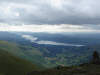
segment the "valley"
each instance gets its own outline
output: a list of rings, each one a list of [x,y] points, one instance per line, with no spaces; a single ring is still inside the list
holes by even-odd
[[[35,64],[39,64],[37,65],[42,66],[46,68],[50,68],[54,67],[58,65],[62,65],[67,66],[77,65],[88,62],[90,59],[91,61],[91,56],[94,50],[98,50],[96,51],[100,52],[99,49],[100,49],[99,44],[99,37],[96,37],[100,35],[94,34],[95,36],[91,38],[92,35],[89,36],[91,37],[87,37],[87,34],[83,34],[86,36],[82,37],[82,36],[75,37],[77,36],[68,35],[62,34],[64,35],[56,34],[39,33],[20,33],[20,34],[15,32],[15,33],[2,32],[0,33],[2,36],[1,35],[0,40],[4,40],[5,41],[0,41],[0,48],[13,54],[14,55],[18,56],[18,57],[29,61]],[[40,41],[43,40],[54,41],[54,39],[56,43],[55,45],[49,44],[39,44],[35,42]],[[66,46],[62,45],[58,45],[57,43],[62,41],[64,43],[69,43],[70,45]],[[22,35],[28,35],[28,40],[26,37],[24,38],[23,39]],[[39,39],[37,39],[32,42],[32,41],[34,38],[34,37]],[[84,45],[82,46],[77,46],[75,44],[76,43],[80,45]],[[29,36],[31,36],[31,40],[30,41]],[[72,44],[74,44],[75,46],[70,46]],[[78,33],[77,35],[79,35]],[[58,42],[57,40],[58,38]],[[60,44],[62,44],[61,42]],[[75,38],[76,37],[76,40]],[[83,41],[85,42],[82,42]]]

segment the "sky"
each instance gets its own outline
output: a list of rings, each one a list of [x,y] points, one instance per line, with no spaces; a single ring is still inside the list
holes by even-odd
[[[100,32],[100,9],[99,11],[100,4],[100,0],[0,0],[0,31],[13,31],[36,32],[50,32],[54,33],[59,32]]]

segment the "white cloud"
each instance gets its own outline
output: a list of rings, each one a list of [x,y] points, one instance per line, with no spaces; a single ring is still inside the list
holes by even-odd
[[[39,38],[28,35],[22,35],[22,39],[23,38],[32,42],[34,42]]]
[[[40,44],[51,45],[64,46],[71,46],[80,47],[85,45],[77,45],[73,44],[61,43],[52,41],[48,41],[42,40],[38,41],[38,38],[30,35],[21,35],[21,37],[34,43]]]
[[[78,47],[85,46],[83,45],[76,45],[72,44],[60,43],[52,41],[47,41],[41,40],[43,41],[39,41],[35,43],[42,44],[51,45],[55,45],[68,46],[74,46]]]
[[[99,28],[100,30],[100,25],[71,25],[67,24],[55,25],[14,25],[2,24],[1,22],[0,27],[0,31],[5,31],[12,32],[16,31],[14,32],[41,32],[54,33],[62,33],[66,32],[64,33],[71,32],[80,32],[78,33],[85,32],[100,32]]]
[[[20,15],[19,11],[18,13],[17,11],[15,14],[16,17],[19,17]]]

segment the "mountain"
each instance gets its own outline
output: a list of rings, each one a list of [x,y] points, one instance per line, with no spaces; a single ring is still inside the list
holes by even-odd
[[[8,52],[3,50],[3,49],[0,48],[0,75],[24,75],[28,72],[30,72],[34,70],[39,70],[39,66],[38,68],[36,65],[34,65],[30,62],[26,60],[19,58],[12,54]],[[1,46],[1,45],[0,44],[0,46]]]

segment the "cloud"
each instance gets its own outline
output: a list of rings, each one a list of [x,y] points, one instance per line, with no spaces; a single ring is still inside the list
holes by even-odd
[[[23,38],[32,42],[34,42],[39,38],[28,35],[22,35],[22,39]]]
[[[16,32],[39,32],[54,33],[65,33],[72,32],[76,33],[74,32],[78,33],[76,32],[80,33],[84,32],[82,33],[90,32],[91,33],[96,32],[100,32],[100,25],[95,25],[97,26],[91,25],[71,25],[67,24],[55,25],[46,25],[48,24],[42,25],[12,25],[4,24],[0,24],[0,31]]]
[[[100,9],[99,11],[100,3],[99,5],[100,1],[100,0],[27,0],[29,1],[23,0],[0,0],[0,22],[11,24],[29,24],[27,25],[32,24],[51,24],[49,25],[54,24],[71,24],[76,25],[74,24],[78,25],[77,24],[79,25],[90,24],[94,25],[93,24],[97,25],[95,24],[100,24]]]
[[[41,41],[35,42],[39,44],[52,45],[56,45],[60,46],[58,45],[63,46],[73,46],[80,47],[85,45],[76,45],[72,44],[60,43],[52,41],[47,41],[43,40]]]
[[[47,45],[51,45],[64,46],[71,46],[80,47],[85,45],[77,45],[73,44],[61,43],[52,41],[48,41],[42,40],[38,41],[38,38],[30,35],[21,35],[21,37],[34,43]]]

